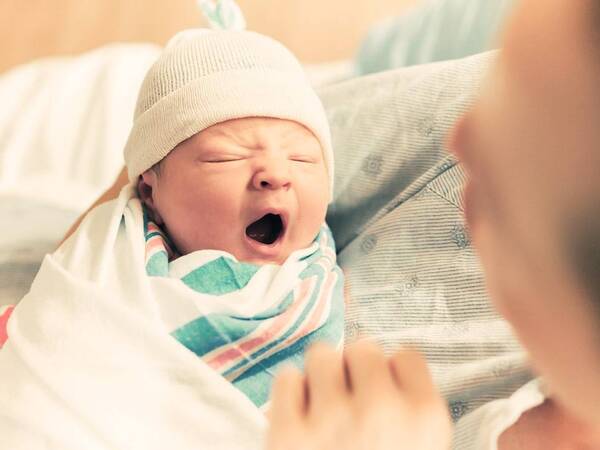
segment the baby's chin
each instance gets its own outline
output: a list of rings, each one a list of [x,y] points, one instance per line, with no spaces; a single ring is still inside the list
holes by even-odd
[[[196,252],[214,250],[219,251],[223,251],[231,255],[239,262],[257,265],[283,265],[288,258],[297,249],[290,249],[282,250],[276,254],[272,255],[263,255],[255,253],[246,249],[216,248],[209,248],[205,246],[193,246],[193,245],[183,249],[178,248],[178,254],[182,256]],[[298,248],[299,251],[302,248]]]
[[[288,258],[289,254],[280,258],[271,258],[269,259],[253,257],[241,258],[236,258],[238,261],[250,264],[259,265],[283,265]]]
[[[308,249],[313,245],[314,240],[309,241],[311,242],[294,245],[287,245],[275,254],[269,256],[252,252],[244,251],[237,254],[234,252],[230,252],[238,261],[248,263],[259,265],[283,265],[295,252]],[[299,256],[306,253],[302,252]]]

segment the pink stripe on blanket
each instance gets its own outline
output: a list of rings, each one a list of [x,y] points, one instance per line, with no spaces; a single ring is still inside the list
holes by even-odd
[[[162,233],[162,231],[154,222],[150,221],[147,226],[147,233],[157,232]]]
[[[8,339],[7,327],[9,318],[14,310],[14,306],[9,306],[0,316],[0,349]]]
[[[292,335],[288,336],[284,342],[280,342],[277,346],[273,347],[261,356],[261,359],[265,359],[286,347],[290,347],[300,339],[315,330],[319,324],[324,322],[327,318],[326,303],[326,299],[332,290],[338,277],[336,273],[330,273],[325,282],[322,293],[308,319],[308,323],[304,325],[304,328],[297,328]],[[236,371],[227,374],[226,378],[230,381],[234,380],[244,372],[245,368],[241,368]]]
[[[297,310],[303,303],[304,297],[308,295],[311,291],[310,286],[312,285],[310,278],[303,281],[298,290],[298,295],[291,306],[275,320],[271,326],[260,335],[244,342],[217,355],[210,359],[207,364],[214,369],[217,370],[225,364],[234,359],[242,357],[269,341],[281,331],[288,323],[290,317],[293,317]]]
[[[148,233],[152,232],[156,232],[161,233],[153,236],[146,241],[146,263],[155,254],[161,251],[166,251],[168,256],[169,260],[173,259],[177,256],[165,238],[161,230],[154,224],[151,221],[148,225]]]
[[[148,240],[146,244],[146,249],[147,253],[156,249],[160,249],[160,250],[164,249],[163,239],[159,236],[154,236]]]

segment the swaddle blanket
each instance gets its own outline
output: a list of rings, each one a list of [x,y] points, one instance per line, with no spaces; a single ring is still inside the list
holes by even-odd
[[[179,279],[192,290],[216,298],[223,305],[238,305],[244,308],[232,313],[217,310],[191,308],[187,305],[172,305],[180,311],[170,311],[165,324],[175,338],[243,392],[258,406],[266,405],[276,368],[282,363],[293,364],[302,369],[306,346],[319,339],[341,348],[343,337],[343,295],[341,270],[335,264],[336,259],[334,241],[327,226],[323,225],[318,236],[309,248],[294,252],[282,266],[253,264],[240,262],[226,252],[215,250],[198,251],[182,257],[177,255],[167,236],[144,212],[144,230],[146,238],[146,270],[149,275]]]
[[[169,277],[147,275],[143,210],[131,186],[126,186],[116,200],[98,207],[89,214],[74,235],[53,254],[46,257],[30,291],[13,311],[7,323],[8,338],[0,352],[0,447],[13,450],[28,449],[86,450],[105,449],[260,449],[266,421],[263,412],[241,391],[250,392],[260,379],[256,374],[267,368],[270,373],[286,355],[294,355],[310,333],[295,333],[289,323],[302,323],[300,331],[320,321],[324,315],[318,308],[329,309],[334,317],[339,303],[318,303],[319,291],[312,286],[319,281],[341,291],[341,280],[326,247],[312,245],[313,252],[301,251],[278,269],[257,270],[245,287],[220,296],[195,291],[180,279],[189,266],[193,270],[201,266],[194,255],[187,255],[169,263]],[[255,358],[239,373],[233,368],[231,379],[238,382],[237,389],[209,365],[210,352],[199,357],[187,348],[186,336],[195,340],[198,323],[218,325],[213,340],[237,336],[224,332],[237,327],[222,326],[228,319],[232,323],[249,325],[239,333],[252,339],[264,336],[277,343],[280,358],[274,359],[273,346],[266,346],[262,353],[251,348],[244,356]],[[245,351],[244,340],[232,340],[230,348]],[[287,341],[273,339],[278,329],[270,325],[282,325],[281,334]],[[289,278],[301,279],[290,296]],[[261,326],[268,323],[272,333],[261,334]],[[243,297],[250,289],[265,296]],[[226,346],[212,345],[212,351],[221,352]],[[299,322],[305,313],[312,317],[306,322]],[[233,361],[220,372],[237,366]]]

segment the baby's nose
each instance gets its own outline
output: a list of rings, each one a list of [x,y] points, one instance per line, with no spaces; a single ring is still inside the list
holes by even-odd
[[[258,169],[254,175],[253,180],[253,184],[254,188],[259,190],[268,189],[286,189],[290,187],[291,183],[288,169],[286,165],[281,163],[271,163]]]

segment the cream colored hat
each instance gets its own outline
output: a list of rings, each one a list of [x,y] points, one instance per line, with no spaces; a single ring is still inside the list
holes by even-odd
[[[170,41],[162,54],[149,70],[141,86],[134,115],[134,123],[124,150],[124,155],[129,177],[132,181],[162,159],[179,143],[208,127],[227,120],[248,117],[271,117],[296,121],[311,130],[320,142],[332,189],[334,167],[330,131],[323,106],[310,84],[299,62],[287,48],[271,38],[252,32],[197,29],[180,32]]]

